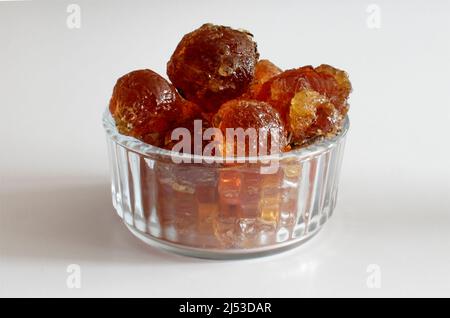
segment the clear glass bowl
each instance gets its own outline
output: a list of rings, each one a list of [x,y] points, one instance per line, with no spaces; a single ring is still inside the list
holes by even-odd
[[[304,148],[272,156],[265,157],[276,163],[277,169],[271,174],[262,173],[262,163],[229,164],[209,163],[175,163],[173,159],[183,155],[155,147],[128,136],[120,135],[110,113],[107,109],[103,117],[103,124],[106,132],[112,179],[111,189],[113,206],[130,231],[144,242],[174,252],[195,257],[227,259],[259,256],[284,250],[303,243],[317,233],[331,216],[336,203],[339,175],[349,122],[347,117],[343,129],[336,137],[320,141]],[[206,159],[206,157],[189,156],[193,159]]]

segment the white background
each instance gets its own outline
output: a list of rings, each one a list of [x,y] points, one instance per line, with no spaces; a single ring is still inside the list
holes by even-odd
[[[377,1],[381,16],[380,28],[368,28],[368,1],[101,1],[35,1],[0,3],[0,296],[178,296],[182,297],[223,296],[450,296],[450,169],[449,164],[450,74],[450,1]],[[255,36],[262,58],[269,58],[283,68],[328,63],[347,70],[354,86],[350,109],[351,126],[345,154],[338,204],[334,216],[319,235],[300,248],[275,256],[244,261],[207,261],[172,255],[148,247],[133,237],[120,222],[111,205],[107,158],[101,115],[108,102],[115,80],[129,70],[148,67],[165,75],[165,64],[181,36],[205,22],[212,22],[250,30]],[[66,6],[75,2],[81,6],[81,29],[68,29]],[[81,289],[69,289],[66,285],[68,264],[81,265]],[[381,288],[368,288],[369,264],[375,264],[380,268]]]

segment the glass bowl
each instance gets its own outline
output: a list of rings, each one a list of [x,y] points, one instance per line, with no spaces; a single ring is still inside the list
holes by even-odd
[[[152,146],[136,139],[119,133],[110,112],[106,110],[103,117],[103,124],[106,132],[112,180],[111,185],[113,206],[129,230],[145,243],[177,253],[196,257],[222,259],[255,257],[285,250],[301,244],[316,234],[331,216],[336,204],[339,176],[349,122],[346,117],[342,130],[337,136],[317,142],[307,147],[280,154],[264,157],[267,161],[239,164],[207,163],[208,157],[189,155],[193,163],[179,163],[182,154]],[[263,172],[269,161],[272,166],[271,173]]]

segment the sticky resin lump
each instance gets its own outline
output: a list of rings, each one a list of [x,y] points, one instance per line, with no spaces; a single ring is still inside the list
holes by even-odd
[[[247,90],[254,77],[255,67],[259,57],[256,44],[251,34],[246,31],[233,29],[229,27],[210,24],[204,24],[199,28],[185,35],[176,48],[167,65],[167,71],[168,77],[185,98],[197,104],[206,112],[215,112],[225,102],[240,96]]]
[[[258,150],[266,149],[263,155],[268,154],[273,150],[276,152],[280,152],[284,150],[287,144],[286,134],[287,134],[284,124],[279,114],[270,104],[260,101],[248,99],[234,99],[223,104],[213,118],[212,122],[214,126],[220,129],[224,137],[224,154],[229,155],[232,150],[236,156],[239,152],[239,146],[242,154],[245,146],[245,155],[248,156],[249,154],[258,155]],[[249,128],[254,128],[253,133],[256,138],[251,139],[257,142],[250,143],[250,138],[242,139],[234,138],[230,141],[227,137],[227,129],[233,129],[236,133],[240,127],[244,132]]]
[[[277,109],[287,126],[292,137],[291,142],[297,147],[308,143],[316,137],[329,136],[338,131],[348,109],[347,99],[351,89],[346,73],[327,65],[322,65],[315,69],[311,65],[285,71],[271,78],[263,84],[257,95],[257,99],[267,102]]]
[[[248,91],[247,96],[252,97],[257,96],[263,84],[269,80],[273,77],[281,73],[283,71],[270,61],[266,59],[258,61],[255,68],[255,73],[253,81],[252,81]]]
[[[339,111],[342,116],[345,116],[348,111],[349,106],[348,105],[347,100],[352,90],[352,87],[348,75],[345,71],[338,69],[326,64],[323,64],[315,68],[315,71],[321,74],[327,74],[333,77],[337,83],[338,90],[334,92],[330,98],[333,103]]]
[[[110,102],[109,109],[114,119],[119,132],[122,134],[134,137],[152,145],[158,146],[162,146],[164,142],[165,133],[169,130],[184,122],[198,114],[198,107],[194,104],[182,98],[173,85],[156,73],[148,69],[139,70],[133,71],[119,78],[114,88]]]
[[[291,101],[287,120],[289,124],[289,128],[292,133],[292,142],[299,145],[313,138],[323,136],[328,136],[336,133],[337,123],[339,119],[339,115],[337,110],[327,97],[315,91],[308,89],[302,90],[295,94]]]

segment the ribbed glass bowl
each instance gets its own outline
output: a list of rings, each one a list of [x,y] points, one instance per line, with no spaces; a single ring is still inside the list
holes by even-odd
[[[213,163],[175,163],[173,159],[183,155],[155,147],[128,136],[121,135],[117,130],[111,114],[107,109],[103,117],[103,124],[106,132],[112,180],[111,185],[113,206],[129,230],[145,243],[178,253],[195,257],[227,259],[259,256],[287,249],[306,241],[319,231],[330,217],[336,204],[339,176],[349,122],[347,117],[343,128],[337,136],[317,142],[305,148],[267,157],[277,168],[269,174],[262,173],[261,163],[229,164]]]

